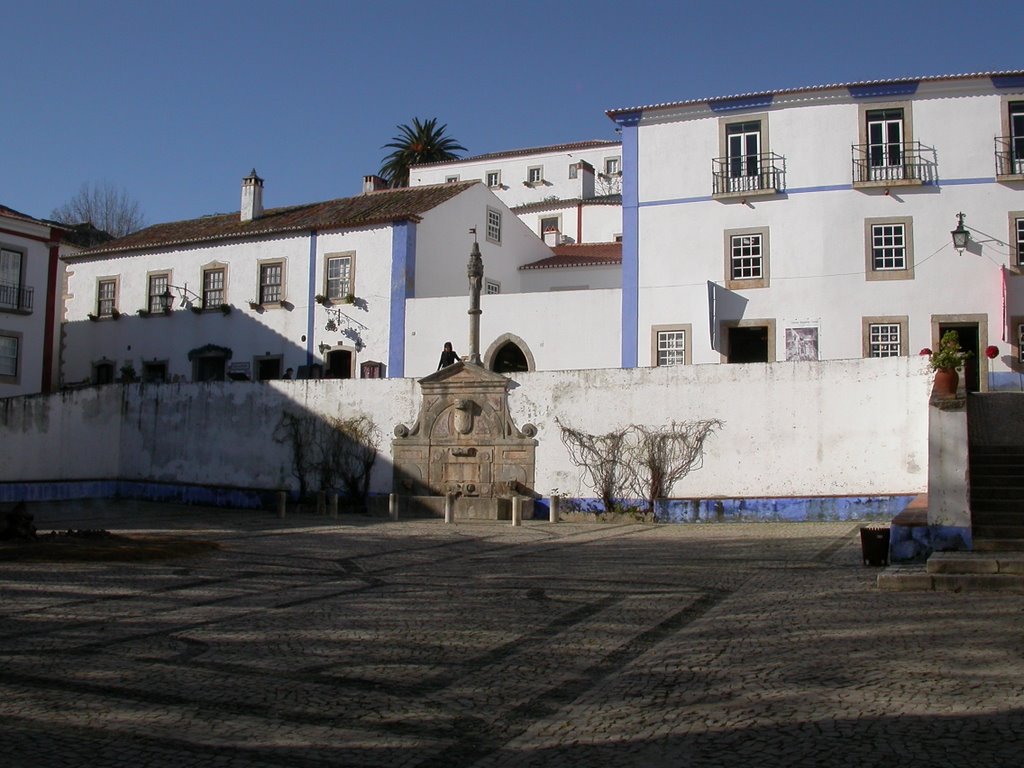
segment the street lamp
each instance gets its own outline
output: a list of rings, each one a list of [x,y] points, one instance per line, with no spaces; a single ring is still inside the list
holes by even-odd
[[[957,214],[958,220],[957,227],[951,233],[953,244],[958,253],[962,253],[967,247],[970,240],[970,234],[963,222],[965,215],[961,212]]]

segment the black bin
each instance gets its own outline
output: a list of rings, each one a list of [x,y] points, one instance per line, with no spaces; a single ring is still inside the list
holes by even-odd
[[[861,527],[860,531],[863,561],[865,566],[888,566],[889,558],[890,532],[889,527]]]

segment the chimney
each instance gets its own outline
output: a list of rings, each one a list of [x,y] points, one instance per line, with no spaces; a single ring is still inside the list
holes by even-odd
[[[247,222],[259,218],[263,212],[263,204],[262,197],[264,180],[258,177],[254,167],[250,174],[242,180],[240,217],[242,222]]]
[[[371,192],[382,190],[387,188],[387,183],[384,179],[377,175],[365,175],[363,178],[363,194],[367,194]]]
[[[595,197],[595,178],[594,167],[589,163],[581,159],[578,164],[578,177],[580,185],[580,199],[589,199]]]
[[[558,228],[549,228],[544,231],[543,239],[546,246],[553,247],[561,244],[562,238]]]

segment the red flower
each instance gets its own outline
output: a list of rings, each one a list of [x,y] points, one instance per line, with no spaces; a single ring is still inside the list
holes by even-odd
[[[998,346],[991,345],[986,348],[985,353],[988,358],[993,359],[998,356],[999,352]]]
[[[932,350],[931,349],[926,347],[920,350],[919,355],[923,356],[927,356],[932,354]]]

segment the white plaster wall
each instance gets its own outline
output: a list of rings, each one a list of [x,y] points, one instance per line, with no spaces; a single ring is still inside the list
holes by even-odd
[[[569,165],[583,160],[593,165],[595,174],[604,172],[604,158],[621,157],[621,145],[614,144],[607,147],[549,152],[540,152],[480,160],[470,159],[430,166],[415,166],[410,171],[410,186],[444,183],[449,176],[458,176],[460,181],[479,180],[485,182],[487,171],[500,170],[502,186],[493,191],[509,207],[536,202],[551,198],[570,199],[581,197],[581,176],[575,179],[569,179]],[[524,185],[529,167],[543,166],[545,184],[530,187]]]
[[[679,497],[748,497],[901,494],[924,492],[928,477],[928,376],[906,358],[837,362],[524,373],[513,376],[508,400],[515,424],[534,423],[538,428],[537,491],[593,496],[566,454],[556,420],[595,435],[632,424],[660,426],[687,419],[718,418],[725,426],[707,442],[704,465],[673,489]],[[10,460],[0,464],[0,481],[124,478],[178,483],[272,489],[291,482],[288,451],[273,440],[273,432],[284,410],[311,415],[370,416],[380,430],[382,451],[371,485],[375,493],[390,491],[391,432],[396,423],[412,424],[418,411],[420,392],[414,379],[293,382],[110,386],[34,398],[17,398],[0,402],[0,442],[13,448]]]
[[[483,261],[485,278],[499,281],[503,293],[521,291],[519,266],[551,256],[551,250],[484,185],[475,185],[462,194],[435,208],[417,227],[415,297],[468,295],[467,267],[473,239],[468,230],[474,226]],[[501,244],[490,242],[486,236],[486,212],[489,206],[502,214]]]
[[[591,290],[541,293],[485,295],[481,297],[480,354],[484,355],[493,343],[506,334],[514,335],[523,341],[533,356],[538,370],[559,370],[579,368],[618,366],[620,358],[620,290]],[[405,368],[407,376],[422,377],[436,370],[444,341],[452,341],[456,351],[464,356],[469,354],[468,296],[445,298],[418,299],[407,301],[406,352]]]
[[[621,289],[621,264],[589,267],[554,268],[522,270],[522,289],[526,292],[561,291],[569,289]]]
[[[969,489],[968,424],[966,407],[955,410],[944,410],[937,408],[929,408],[928,521],[931,525],[962,527],[971,527]]]
[[[699,107],[683,109],[670,118],[648,117],[639,129],[639,176],[641,207],[639,214],[640,302],[637,346],[641,365],[650,363],[650,326],[658,324],[693,324],[693,362],[717,362],[721,355],[709,343],[707,281],[726,284],[725,230],[768,227],[770,240],[769,288],[733,291],[732,309],[717,320],[775,319],[777,356],[783,357],[786,326],[817,324],[822,359],[856,358],[862,355],[862,318],[872,316],[909,316],[908,353],[934,346],[932,317],[947,315],[985,315],[989,330],[980,347],[997,344],[1001,355],[987,366],[996,373],[1008,370],[1010,347],[1004,342],[1000,266],[1013,260],[1007,212],[1024,209],[1017,187],[995,183],[992,137],[1000,131],[1001,97],[994,93],[979,93],[976,83],[924,84],[912,100],[913,138],[936,149],[939,184],[866,190],[852,189],[850,146],[858,141],[858,102],[836,93],[779,97],[770,109],[750,109],[750,114],[768,113],[771,150],[787,156],[787,195],[727,201],[711,201],[710,158],[718,156],[718,115]],[[869,282],[865,268],[865,218],[913,218],[914,279]],[[949,240],[958,210],[965,212],[975,240],[967,253],[957,254]],[[1008,315],[1024,313],[1020,277],[1009,278]]]
[[[538,236],[542,235],[540,220],[559,215],[561,228],[560,234],[569,238],[569,242],[582,243],[601,243],[614,242],[616,237],[622,235],[622,205],[569,205],[564,207],[547,207],[542,211],[534,211],[518,214],[520,219]],[[579,223],[582,216],[582,229]]]
[[[47,280],[49,249],[45,241],[49,236],[49,228],[18,220],[0,217],[0,246],[22,253],[22,267],[21,287],[34,289],[32,313],[18,314],[0,309],[0,332],[12,335],[20,335],[17,382],[0,380],[0,398],[40,392],[42,388],[43,353],[47,304]]]

